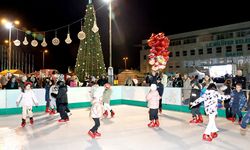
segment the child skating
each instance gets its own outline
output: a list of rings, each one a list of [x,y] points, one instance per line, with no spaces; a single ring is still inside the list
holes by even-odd
[[[215,118],[217,114],[217,108],[218,100],[225,100],[230,98],[230,96],[228,95],[221,95],[217,90],[217,88],[215,84],[213,83],[211,83],[207,88],[206,92],[199,98],[195,100],[196,101],[190,103],[191,107],[195,106],[204,101],[204,106],[206,114],[208,114],[209,118],[209,122],[208,123],[205,131],[203,135],[203,140],[207,141],[211,141],[218,136],[217,132],[219,131],[216,126],[215,122]]]
[[[110,111],[111,115],[111,117],[114,117],[115,114],[110,105],[110,101],[112,93],[111,85],[108,83],[107,82],[104,86],[105,89],[103,93],[103,98],[104,108],[105,112],[103,113],[104,117],[107,117],[108,115],[108,111]]]
[[[150,124],[149,122],[148,127],[159,127],[158,113],[159,105],[160,98],[161,98],[158,91],[157,90],[157,85],[155,84],[151,84],[149,93],[147,94],[146,99],[148,102],[148,107],[150,110],[149,109],[149,114]]]
[[[32,83],[30,82],[25,82],[24,87],[24,91],[22,92],[21,93],[16,101],[17,107],[21,102],[22,106],[22,121],[21,126],[24,127],[25,127],[26,123],[26,118],[28,114],[30,120],[30,124],[33,124],[34,122],[32,108],[33,104],[38,105],[38,102],[36,97],[32,89],[31,88]]]
[[[98,132],[98,129],[100,125],[100,118],[101,118],[103,113],[102,96],[102,92],[99,87],[98,90],[97,88],[93,94],[93,98],[91,102],[92,106],[91,105],[90,115],[93,120],[94,120],[95,124],[89,131],[88,134],[93,138],[102,136],[100,135],[102,134]]]

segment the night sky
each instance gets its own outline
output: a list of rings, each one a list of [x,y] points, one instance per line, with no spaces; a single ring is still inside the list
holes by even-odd
[[[114,17],[113,24],[113,66],[116,73],[125,66],[122,57],[129,56],[128,68],[139,69],[139,55],[141,40],[149,38],[152,33],[163,32],[168,35],[195,30],[224,25],[246,21],[250,21],[249,5],[244,1],[224,1],[226,2],[216,1],[181,1],[145,0],[114,0],[112,5]],[[20,19],[21,25],[17,28],[26,28],[32,31],[43,31],[57,28],[71,23],[79,19],[84,17],[87,0],[2,0],[0,2],[0,18],[4,17],[13,19]],[[71,32],[72,44],[68,45],[64,42],[67,32],[67,27],[62,29],[58,30],[58,37],[61,41],[60,46],[52,46],[51,41],[55,34],[54,31],[46,33],[46,37],[49,53],[46,57],[45,68],[55,68],[64,74],[67,70],[67,67],[75,65],[76,58],[79,42],[77,38],[77,34],[80,30],[80,22],[71,26],[70,30]],[[100,32],[101,39],[106,67],[109,66],[108,28],[108,14],[107,5],[101,0],[93,0],[94,5],[96,10],[97,22]],[[45,49],[40,46],[33,48],[31,46],[27,47],[35,54],[41,57],[38,57],[41,61],[36,60],[35,64],[37,71],[42,65],[42,55],[41,51]],[[3,44],[4,39],[8,39],[8,31],[2,26],[0,26],[0,43]],[[19,38],[22,42],[23,33],[19,33]],[[16,33],[13,33],[14,40]],[[29,41],[33,40],[30,37]]]

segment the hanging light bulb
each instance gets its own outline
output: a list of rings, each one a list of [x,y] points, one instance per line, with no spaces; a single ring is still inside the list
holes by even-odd
[[[34,37],[34,40],[31,41],[31,45],[34,47],[37,47],[38,45],[37,39],[36,41]]]
[[[41,44],[42,47],[46,47],[47,45],[45,37],[45,33],[44,32],[43,42]]]
[[[27,40],[27,39],[26,35],[25,35],[23,43],[23,45],[28,45],[29,43]]]
[[[94,21],[94,24],[91,30],[95,33],[99,31],[99,28],[97,26],[96,21]]]
[[[44,36],[43,41],[41,44],[42,47],[46,47],[47,45],[45,37]]]
[[[73,41],[71,40],[70,35],[70,30],[68,25],[68,31],[67,38],[65,40],[66,43],[69,44]]]
[[[20,46],[21,43],[19,39],[18,41],[18,29],[17,31],[17,39],[14,41],[13,42],[15,46]]]

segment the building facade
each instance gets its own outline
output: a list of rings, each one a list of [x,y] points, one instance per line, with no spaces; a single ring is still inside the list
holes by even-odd
[[[250,21],[247,22],[245,22],[234,24],[211,28],[200,30],[177,34],[168,36],[170,43],[169,50],[171,53],[169,61],[166,68],[166,72],[171,72],[190,73],[196,68],[206,73],[211,66],[221,66],[231,64],[232,68],[232,72],[224,72],[230,74],[230,73],[234,74],[237,69],[242,69],[244,74],[250,73]],[[142,49],[140,52],[140,66],[141,72],[145,73],[150,72],[151,67],[148,63],[149,48],[147,45],[147,40],[142,40]]]

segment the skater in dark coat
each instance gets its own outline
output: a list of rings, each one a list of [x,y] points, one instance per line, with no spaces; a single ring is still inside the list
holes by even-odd
[[[56,99],[57,105],[58,110],[57,110],[60,114],[61,119],[57,121],[60,122],[64,122],[69,121],[69,118],[67,114],[68,110],[68,102],[67,91],[67,87],[63,81],[58,81],[58,83],[57,83],[59,87],[58,93]]]

